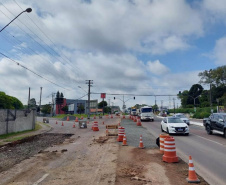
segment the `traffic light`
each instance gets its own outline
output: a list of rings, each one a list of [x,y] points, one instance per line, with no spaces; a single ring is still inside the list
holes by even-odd
[[[134,99],[135,101],[135,96]]]

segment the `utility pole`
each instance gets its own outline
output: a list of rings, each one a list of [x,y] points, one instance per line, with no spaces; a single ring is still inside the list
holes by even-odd
[[[93,85],[93,80],[86,80],[86,84],[88,84],[88,119],[90,119],[90,88],[92,83]]]
[[[161,112],[163,108],[163,100],[161,100]]]
[[[29,87],[28,100],[28,105],[27,109],[29,110],[30,98],[30,87]]]
[[[39,105],[40,109],[40,113],[41,111],[41,101],[42,91],[42,87],[40,87],[40,107]]]
[[[173,98],[174,111],[174,115],[175,113],[175,98]]]
[[[155,106],[157,102],[156,101],[156,95],[155,98]]]

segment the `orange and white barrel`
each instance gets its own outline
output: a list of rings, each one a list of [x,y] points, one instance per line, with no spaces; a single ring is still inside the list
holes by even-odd
[[[125,128],[123,127],[119,127],[118,130],[118,136],[117,141],[119,142],[123,142],[123,137],[125,133]]]
[[[178,157],[176,156],[176,152],[175,141],[174,137],[169,136],[165,138],[164,143],[164,150],[163,161],[166,162],[170,163],[174,162],[178,162]]]
[[[169,136],[169,134],[165,134],[164,133],[160,134],[159,140],[160,142],[160,153],[163,154],[164,154],[164,142],[165,138]]]

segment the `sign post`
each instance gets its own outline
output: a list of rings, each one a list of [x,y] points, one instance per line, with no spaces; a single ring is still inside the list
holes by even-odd
[[[106,98],[106,93],[101,93],[101,97],[103,100],[102,99],[103,103],[103,116],[104,114],[104,98]]]

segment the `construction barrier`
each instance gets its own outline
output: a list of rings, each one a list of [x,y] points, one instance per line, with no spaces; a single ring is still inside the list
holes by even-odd
[[[123,127],[119,127],[118,130],[118,136],[117,141],[119,142],[123,142],[123,137],[125,133],[125,128]]]
[[[99,123],[94,123],[93,127],[93,131],[99,131],[98,124]]]
[[[137,126],[142,126],[140,118],[137,118]]]
[[[161,133],[159,138],[160,142],[160,153],[163,154],[164,154],[164,142],[165,138],[169,136],[169,134],[162,133],[162,135]]]
[[[185,179],[190,183],[199,183],[200,181],[197,177],[193,163],[192,157],[190,155],[189,158],[189,171],[188,178]]]
[[[117,132],[118,126],[119,125],[106,125],[106,136],[118,136],[118,130]]]
[[[127,144],[127,140],[126,135],[125,133],[123,137],[123,142],[122,146],[129,146]]]
[[[170,163],[174,162],[178,162],[178,157],[176,156],[176,152],[175,141],[174,137],[169,136],[165,138],[164,143],[164,150],[163,161],[166,162]]]

